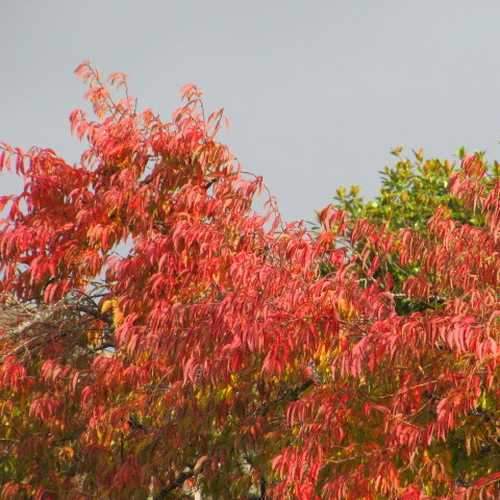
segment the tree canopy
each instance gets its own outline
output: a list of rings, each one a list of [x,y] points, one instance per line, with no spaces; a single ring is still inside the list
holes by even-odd
[[[499,478],[499,324],[498,299],[500,192],[497,164],[489,165],[483,154],[465,155],[458,164],[424,159],[419,151],[414,162],[399,156],[396,166],[385,171],[380,196],[365,203],[356,190],[339,190],[335,202],[318,212],[319,227],[312,232],[304,222],[285,223],[261,179],[243,171],[228,147],[216,139],[224,118],[221,109],[206,116],[200,90],[192,84],[182,88],[182,105],[167,122],[150,109],[139,111],[122,73],[111,74],[107,84],[95,69],[85,62],[75,71],[86,82],[95,117],[90,120],[81,109],[70,113],[71,132],[89,145],[76,165],[68,163],[51,149],[33,148],[26,152],[3,143],[0,150],[0,170],[14,169],[24,182],[23,192],[0,198],[4,216],[0,226],[0,477],[2,498],[181,498],[191,487],[214,498],[326,498],[351,499],[497,498]],[[263,192],[268,199],[264,214],[253,210],[254,196]]]

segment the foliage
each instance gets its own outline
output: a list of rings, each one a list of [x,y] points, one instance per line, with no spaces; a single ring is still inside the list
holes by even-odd
[[[95,69],[84,63],[76,71],[89,84],[87,95],[98,118],[90,122],[81,110],[71,113],[72,132],[89,144],[78,165],[70,165],[51,150],[34,148],[27,152],[3,144],[0,168],[14,167],[25,183],[23,193],[0,199],[7,216],[0,227],[0,288],[4,298],[0,321],[0,474],[3,498],[182,498],[190,484],[216,498],[360,498],[495,497],[498,468],[498,310],[497,305],[499,182],[485,182],[486,171],[482,157],[469,157],[449,175],[448,192],[481,223],[454,219],[449,209],[437,203],[424,229],[391,227],[329,207],[320,212],[321,231],[312,236],[303,223],[283,224],[271,197],[266,215],[254,213],[251,204],[263,181],[243,172],[228,149],[215,139],[223,118],[221,110],[206,117],[199,90],[190,84],[183,89],[184,103],[167,123],[149,109],[139,113],[122,74],[112,74],[110,83],[125,86],[125,98],[117,102]],[[399,314],[390,261],[404,269],[418,264],[418,269],[398,284],[411,301],[428,301],[440,296],[440,307]]]
[[[404,228],[411,229],[422,234],[428,234],[428,222],[439,207],[444,207],[452,220],[483,228],[485,224],[485,218],[481,211],[470,207],[450,190],[450,178],[459,174],[460,167],[448,160],[443,161],[436,159],[425,160],[422,150],[414,151],[414,163],[410,158],[402,156],[403,148],[397,147],[391,153],[399,159],[394,167],[385,167],[381,173],[382,181],[380,192],[373,200],[364,201],[360,194],[360,187],[353,186],[348,190],[341,186],[337,191],[334,200],[336,207],[346,212],[352,222],[363,219],[382,226],[393,234]],[[439,306],[442,302],[437,296],[428,302],[411,301],[403,291],[402,286],[408,277],[416,274],[419,270],[418,262],[413,265],[401,266],[397,254],[386,259],[386,272],[390,273],[393,279],[393,291],[395,295],[397,311],[402,314]],[[499,163],[487,164],[483,153],[478,153],[477,157],[484,165],[486,171],[479,181],[485,190],[490,191],[499,180]],[[467,157],[466,151],[462,147],[457,154],[462,161]],[[469,162],[476,156],[469,156]]]
[[[394,167],[385,167],[382,172],[382,185],[379,193],[375,199],[365,202],[360,195],[359,186],[351,186],[349,191],[342,187],[336,190],[335,204],[356,219],[365,218],[373,222],[384,225],[393,230],[409,228],[425,232],[429,220],[439,206],[447,206],[453,220],[478,226],[484,225],[484,218],[480,211],[470,209],[456,196],[449,189],[450,176],[456,175],[461,168],[448,160],[425,159],[422,149],[414,152],[415,161],[403,156],[401,148],[396,148],[391,152],[399,159]],[[499,176],[500,166],[496,161],[491,165],[486,164],[484,153],[468,156],[462,147],[458,155],[461,160],[477,157],[484,163],[487,171],[480,182],[484,184],[486,189],[491,189]]]

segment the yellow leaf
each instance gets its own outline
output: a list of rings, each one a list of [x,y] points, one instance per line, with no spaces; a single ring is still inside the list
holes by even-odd
[[[113,309],[113,322],[115,327],[120,325],[123,321],[124,316],[123,314],[118,307],[118,306],[115,305]]]
[[[106,313],[114,307],[114,299],[108,299],[103,302],[101,308],[101,313],[104,314]]]

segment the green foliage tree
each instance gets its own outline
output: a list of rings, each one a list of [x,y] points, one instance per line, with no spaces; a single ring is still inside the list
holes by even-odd
[[[414,158],[404,156],[402,147],[396,147],[391,152],[397,159],[395,166],[386,166],[381,172],[381,183],[380,190],[373,199],[363,199],[359,186],[339,187],[334,198],[334,205],[347,213],[351,225],[362,219],[381,227],[395,235],[403,229],[410,229],[424,236],[428,233],[428,222],[439,207],[444,207],[453,221],[477,227],[485,227],[485,215],[479,210],[469,206],[455,193],[450,190],[450,179],[457,175],[461,169],[460,164],[436,158],[426,159],[422,150],[413,151]],[[416,275],[420,270],[419,262],[403,266],[399,263],[396,254],[387,258],[384,267],[377,272],[378,276],[388,272],[392,275],[397,311],[402,314],[438,307],[443,302],[442,298],[436,297],[430,302],[412,301],[403,293],[402,286],[408,277]],[[499,180],[500,164],[496,161],[488,163],[483,152],[474,155],[485,165],[486,173],[479,181],[486,191],[491,191]],[[460,162],[468,156],[463,146],[458,152],[457,157]]]
[[[384,225],[393,230],[404,228],[412,228],[419,231],[425,231],[430,218],[438,206],[446,206],[450,211],[451,217],[457,221],[477,226],[484,226],[484,216],[478,211],[470,210],[449,188],[450,177],[460,171],[460,166],[448,160],[426,159],[422,150],[414,151],[414,159],[403,156],[403,150],[399,147],[390,152],[398,159],[394,167],[386,166],[381,172],[381,186],[380,191],[373,200],[364,200],[360,194],[360,188],[352,185],[349,190],[343,187],[338,188],[334,198],[336,206],[348,212],[353,219],[366,218],[373,222]],[[491,189],[499,177],[500,167],[499,162],[487,163],[484,153],[476,153],[477,157],[485,164],[488,173],[480,181],[487,189]],[[458,159],[462,162],[467,156],[466,149],[462,148],[458,152]]]

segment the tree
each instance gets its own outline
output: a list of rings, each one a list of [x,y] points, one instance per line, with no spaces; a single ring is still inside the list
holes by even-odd
[[[445,208],[452,220],[481,228],[485,225],[485,215],[480,211],[470,207],[450,189],[450,180],[459,175],[460,167],[447,160],[443,161],[436,159],[425,160],[422,150],[414,151],[415,164],[408,158],[402,156],[402,148],[394,148],[392,154],[399,159],[393,168],[385,167],[382,173],[382,185],[379,193],[374,200],[364,201],[360,194],[360,187],[353,186],[348,190],[343,187],[339,188],[334,199],[335,206],[349,214],[351,222],[365,219],[376,225],[383,226],[394,234],[403,229],[410,229],[428,237],[428,222],[439,207]],[[418,272],[418,266],[402,265],[395,254],[391,259],[386,259],[386,270],[392,276],[397,311],[403,313],[429,307],[433,305],[412,300],[403,292],[402,285],[409,276]],[[483,189],[490,193],[499,179],[499,164],[495,162],[489,166],[485,161],[484,153],[479,153],[478,157],[484,164],[485,171],[479,179]],[[461,147],[458,157],[463,161],[467,156],[465,150]],[[466,158],[469,162],[475,159],[473,155]]]
[[[421,253],[409,259],[401,255],[397,246],[372,268],[377,255],[364,257],[366,261],[358,263],[358,271],[366,284],[376,279],[381,287],[390,288],[398,315],[418,317],[417,312],[436,317],[447,310],[461,315],[471,311],[477,316],[484,305],[479,306],[477,301],[486,298],[476,289],[481,287],[486,294],[490,293],[494,309],[489,311],[490,327],[498,340],[498,303],[495,304],[495,287],[498,277],[497,254],[493,254],[480,265],[484,271],[491,272],[490,277],[483,281],[484,274],[475,274],[464,250],[473,240],[468,239],[469,231],[478,234],[489,230],[495,235],[496,216],[483,208],[493,200],[494,205],[498,203],[499,163],[487,164],[484,153],[468,155],[462,147],[459,152],[460,165],[437,159],[426,160],[421,150],[414,152],[415,162],[402,156],[402,148],[397,148],[392,152],[398,159],[396,166],[383,168],[381,192],[374,200],[364,201],[357,186],[352,186],[349,190],[339,187],[334,201],[336,207],[345,211],[349,219],[350,231],[356,230],[357,224],[369,223],[383,231],[392,239],[414,238],[419,242]],[[494,391],[483,391],[478,404],[469,414],[492,424],[484,426],[478,436],[473,435],[469,426],[451,432],[440,452],[444,457],[443,462],[459,484],[470,484],[472,479],[491,470],[500,470],[500,443],[496,424],[499,420],[498,393],[498,387]],[[462,250],[444,239],[452,234],[446,231],[436,234],[435,218],[443,216],[449,227],[459,229],[464,236],[459,241]],[[425,293],[415,293],[413,286],[419,281],[424,286],[424,276],[428,287]],[[370,244],[367,238],[350,250],[356,252]],[[443,275],[444,267],[454,263],[459,265]],[[432,260],[438,258],[445,259],[440,264]],[[476,438],[475,453],[470,450]],[[429,254],[429,243],[436,248]],[[472,279],[477,283],[471,286],[467,281]],[[438,247],[444,242],[445,252]],[[488,201],[480,205],[479,198]],[[489,262],[493,267],[482,267]],[[443,279],[450,280],[446,286]]]
[[[7,216],[0,227],[0,289],[4,296],[0,324],[0,420],[0,471],[3,498],[147,498],[180,498],[189,484],[216,498],[423,498],[430,495],[495,496],[498,442],[494,427],[498,412],[498,318],[496,296],[498,261],[499,182],[487,180],[482,157],[470,157],[451,175],[449,192],[482,221],[478,225],[456,220],[441,206],[435,209],[423,233],[406,227],[395,230],[330,206],[320,212],[321,230],[314,235],[301,223],[283,223],[271,196],[264,216],[252,211],[253,197],[263,188],[262,179],[243,172],[228,148],[215,139],[224,117],[221,110],[205,116],[200,90],[191,84],[183,88],[184,103],[167,123],[150,110],[138,111],[122,74],[110,75],[110,84],[125,87],[125,98],[117,101],[96,70],[84,62],[76,71],[87,83],[96,118],[91,122],[80,109],[70,114],[73,133],[90,144],[77,165],[68,164],[52,150],[33,148],[27,152],[3,144],[0,169],[14,168],[24,181],[23,193],[0,199]],[[439,299],[439,307],[398,311],[392,264],[411,269],[418,260],[422,268],[399,280],[401,289],[412,302]]]

